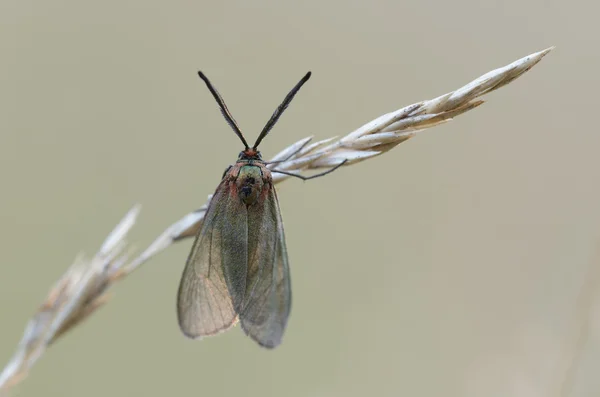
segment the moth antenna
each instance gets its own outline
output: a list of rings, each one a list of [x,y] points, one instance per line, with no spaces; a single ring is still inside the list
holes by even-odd
[[[280,117],[292,100],[299,90],[308,80],[311,76],[310,70],[296,85],[287,95],[281,104],[276,109],[270,118],[261,132],[254,145],[252,146],[255,151],[263,139],[269,132],[277,122]]]
[[[206,76],[200,71],[197,72],[199,76],[206,84],[209,90],[218,104],[220,108],[222,114],[226,121],[240,139],[244,145],[246,150],[250,148],[244,137],[240,129],[235,120],[228,109],[222,97],[214,87]]]

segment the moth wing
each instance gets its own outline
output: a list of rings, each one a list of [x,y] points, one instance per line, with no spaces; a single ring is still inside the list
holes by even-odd
[[[248,208],[249,247],[248,278],[246,282],[246,297],[243,308],[239,316],[243,331],[260,345],[267,348],[274,348],[280,344],[286,327],[291,307],[291,290],[290,275],[284,231],[278,200],[275,190],[271,188],[262,206],[253,206]]]
[[[237,195],[232,192],[231,186],[227,180],[223,180],[217,189],[210,203],[202,226],[197,235],[186,263],[178,292],[177,309],[179,326],[185,335],[192,338],[198,338],[217,334],[230,328],[236,323],[238,310],[243,300],[245,288],[247,259],[247,214],[245,206],[241,205]]]

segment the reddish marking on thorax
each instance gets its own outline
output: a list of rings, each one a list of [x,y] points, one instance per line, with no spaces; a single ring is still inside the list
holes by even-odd
[[[258,153],[259,152],[251,148],[247,148],[249,149],[244,150],[244,154],[248,157],[252,158],[257,156]]]

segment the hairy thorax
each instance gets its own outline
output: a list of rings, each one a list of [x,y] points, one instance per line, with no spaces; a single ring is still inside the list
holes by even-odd
[[[244,164],[239,166],[239,171],[235,182],[239,198],[247,205],[251,205],[257,202],[267,186],[267,185],[271,183],[271,176],[269,171],[263,164]]]

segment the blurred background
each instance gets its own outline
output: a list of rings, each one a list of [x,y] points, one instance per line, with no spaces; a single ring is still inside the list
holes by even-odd
[[[242,148],[196,73],[201,68],[218,88],[251,142],[284,96],[308,69],[314,74],[261,147],[266,158],[307,135],[319,139],[344,135],[381,114],[453,90],[486,72],[553,45],[558,46],[538,66],[514,82],[484,98],[487,104],[398,146],[389,153],[307,183],[294,179],[278,185],[292,272],[293,310],[283,344],[273,352],[260,349],[238,329],[197,343],[182,337],[176,322],[175,295],[191,239],[167,249],[114,288],[111,302],[49,349],[13,396],[152,396],[175,395],[224,396],[539,396],[560,395],[581,324],[580,298],[594,266],[600,266],[600,162],[596,112],[599,68],[597,6],[591,2],[527,1],[260,1],[4,1],[0,5],[0,240],[0,362],[9,360],[31,315],[80,250],[91,255],[134,202],[144,206],[130,239],[141,250],[175,220],[202,205]],[[600,352],[598,327],[592,311],[582,356],[576,358],[571,396],[598,395],[600,381],[594,372]]]

